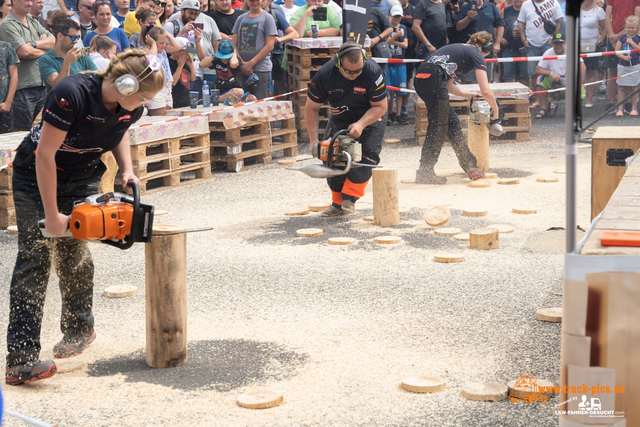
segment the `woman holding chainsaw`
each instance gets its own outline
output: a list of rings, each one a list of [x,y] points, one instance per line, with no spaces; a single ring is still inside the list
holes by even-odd
[[[46,289],[52,260],[59,278],[62,303],[61,327],[64,337],[54,348],[54,356],[60,358],[78,355],[95,339],[92,310],[93,276],[94,266],[86,242],[71,238],[45,239],[41,233],[38,222],[44,217],[46,232],[58,236],[66,232],[73,204],[97,192],[101,177],[106,168],[101,161],[102,154],[112,151],[122,174],[123,188],[131,180],[139,184],[139,180],[133,173],[127,129],[143,115],[143,104],[147,103],[163,88],[165,79],[157,58],[137,49],[115,56],[106,70],[91,74],[82,73],[67,77],[49,92],[41,122],[34,127],[19,147],[13,165],[13,190],[19,236],[18,244],[19,250],[10,288],[10,319],[7,337],[6,384],[17,385],[51,377],[58,371],[53,361],[39,361],[40,333]]]
[[[428,124],[427,133],[421,156],[419,168],[416,174],[416,184],[445,184],[447,178],[435,175],[434,167],[438,160],[443,144],[448,138],[458,158],[459,163],[471,180],[477,180],[484,176],[484,172],[478,168],[475,156],[470,152],[457,115],[449,103],[449,93],[471,99],[479,97],[479,95],[462,89],[454,84],[454,79],[474,70],[482,95],[492,108],[492,119],[497,120],[499,116],[498,107],[488,81],[485,57],[493,50],[493,37],[485,30],[472,35],[468,44],[453,44],[444,46],[431,54],[427,60],[420,65],[416,72],[414,86],[417,93],[424,102],[428,113]]]

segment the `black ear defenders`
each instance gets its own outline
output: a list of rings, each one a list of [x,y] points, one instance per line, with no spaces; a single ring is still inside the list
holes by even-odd
[[[341,64],[340,63],[340,57],[350,52],[358,50],[362,52],[363,57],[363,61],[366,62],[368,58],[365,50],[358,44],[354,42],[347,42],[341,46],[334,56],[333,61],[334,65],[339,68]]]
[[[494,45],[494,41],[491,39],[482,45],[481,50],[484,53],[491,53],[493,49]]]

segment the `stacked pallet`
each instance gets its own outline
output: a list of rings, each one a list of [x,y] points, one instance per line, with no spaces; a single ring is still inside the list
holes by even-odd
[[[129,133],[131,148],[131,154],[134,172],[141,182],[140,194],[147,194],[187,184],[199,182],[211,178],[210,147],[207,116],[186,117],[180,119],[155,116],[143,118],[129,129]]]
[[[14,132],[0,135],[0,225],[0,229],[5,229],[16,224],[16,218],[15,207],[13,199],[12,182],[12,175],[13,169],[11,165],[16,149],[29,132]]]
[[[289,86],[291,91],[306,89],[315,75],[323,65],[332,60],[342,43],[342,37],[325,37],[317,39],[305,38],[297,39],[288,43],[286,52],[289,77]],[[292,95],[293,108],[296,118],[296,123],[299,139],[306,142],[310,140],[306,125],[305,114],[305,107],[308,94],[304,91]],[[319,132],[319,138],[322,138],[331,113],[329,105],[325,104],[320,109]],[[371,56],[367,47],[367,56]]]
[[[502,124],[505,134],[499,137],[490,136],[491,140],[514,140],[519,142],[530,140],[531,117],[529,109],[528,94],[528,88],[520,83],[495,83],[490,85],[495,95],[500,96],[499,101],[505,113]],[[415,112],[415,138],[419,145],[423,145],[428,125],[427,111],[423,101],[418,98],[415,102],[414,108]],[[470,105],[468,100],[456,98],[450,100],[450,104],[459,117],[465,135],[467,131]],[[464,85],[466,90],[480,94],[478,85]],[[513,98],[505,98],[501,96],[510,96]]]

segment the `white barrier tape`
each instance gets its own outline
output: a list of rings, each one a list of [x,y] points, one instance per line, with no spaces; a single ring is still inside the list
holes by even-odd
[[[566,55],[553,55],[551,56],[514,57],[504,58],[485,58],[486,63],[495,63],[497,62],[502,63],[525,62],[547,60],[553,60],[566,59]],[[608,56],[619,54],[623,54],[636,53],[640,52],[640,49],[635,49],[631,50],[627,50],[604,52],[596,52],[584,54],[580,54],[580,58],[586,58]],[[423,62],[423,59],[406,59],[384,58],[374,58],[375,62],[380,63],[393,64],[414,63]]]
[[[16,412],[5,409],[3,413],[10,415],[23,421],[28,424],[38,427],[56,427],[55,425],[49,424],[30,417],[20,414]]]

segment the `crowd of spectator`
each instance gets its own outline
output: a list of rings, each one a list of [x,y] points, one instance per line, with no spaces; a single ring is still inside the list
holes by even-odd
[[[315,36],[311,26],[317,26],[317,37],[339,36],[342,30],[342,0],[57,0],[57,7],[44,12],[45,0],[0,0],[0,132],[27,130],[43,106],[47,92],[67,75],[106,69],[114,56],[130,49],[143,49],[158,55],[166,76],[165,88],[148,105],[150,115],[164,115],[167,109],[188,106],[190,90],[201,93],[203,83],[221,90],[222,100],[236,102],[248,96],[259,99],[287,92],[286,42],[296,38]],[[564,50],[566,0],[373,0],[367,33],[374,58],[425,59],[446,44],[467,42],[472,34],[485,30],[494,36],[492,57],[535,57],[553,55]],[[582,51],[608,51],[640,48],[639,24],[640,0],[584,0],[581,6],[581,38],[579,46]],[[609,108],[616,115],[638,115],[636,95],[627,107],[611,108],[634,90],[640,82],[640,55],[633,53],[585,59],[583,82],[590,83],[584,92],[584,107],[593,107],[596,90],[607,91]],[[490,81],[519,82],[536,91],[564,85],[567,61],[533,61],[490,64],[487,71]],[[390,88],[388,124],[408,124],[408,94],[404,89],[411,89],[415,63],[381,65]],[[531,100],[536,119],[553,115],[553,102],[543,95]],[[315,20],[313,12],[326,7],[326,20]],[[475,75],[459,76],[461,84],[475,82]],[[596,81],[619,76],[605,84]]]

